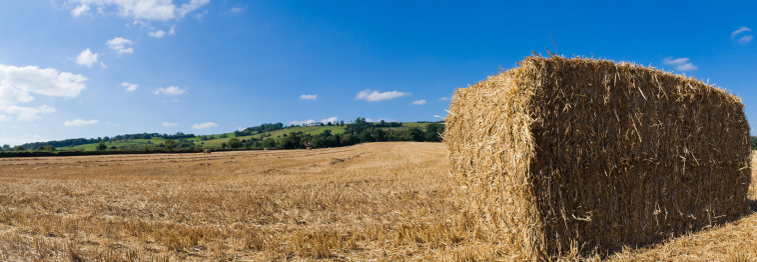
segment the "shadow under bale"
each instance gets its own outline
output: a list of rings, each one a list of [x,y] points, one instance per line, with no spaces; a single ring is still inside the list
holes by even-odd
[[[712,225],[736,219],[756,207],[747,198],[751,175],[751,148],[748,123],[744,114],[744,106],[738,97],[694,79],[632,64],[593,59],[531,56],[519,63],[519,67],[491,77],[470,87],[456,90],[450,109],[444,140],[448,147],[451,171],[458,184],[466,222],[479,238],[508,246],[514,256],[531,260],[551,260],[575,250],[582,254],[593,252],[604,254],[626,246],[637,247]]]

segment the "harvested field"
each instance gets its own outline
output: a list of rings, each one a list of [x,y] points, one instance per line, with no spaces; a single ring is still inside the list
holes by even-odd
[[[350,147],[310,150],[222,152],[202,154],[89,156],[85,157],[0,159],[0,261],[197,261],[220,260],[231,261],[304,260],[365,261],[461,261],[511,260],[506,247],[484,241],[461,225],[447,165],[445,145],[437,143],[370,143]],[[710,228],[639,250],[629,249],[604,258],[617,261],[712,261],[754,261],[757,257],[757,214],[752,213],[734,222]],[[749,190],[753,211],[757,194],[754,184]]]

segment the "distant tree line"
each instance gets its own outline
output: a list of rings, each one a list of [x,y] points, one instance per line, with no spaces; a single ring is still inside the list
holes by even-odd
[[[347,146],[365,142],[404,141],[429,142],[440,142],[445,126],[439,122],[429,122],[424,130],[418,127],[404,128],[402,122],[387,122],[383,120],[374,123],[368,122],[363,117],[359,117],[352,123],[347,124],[343,121],[331,123],[318,123],[318,125],[327,126],[337,125],[346,126],[344,134],[334,134],[328,129],[317,135],[307,134],[300,132],[291,132],[282,135],[277,139],[272,138],[270,134],[245,139],[241,137],[270,132],[289,128],[281,123],[266,124],[235,131],[234,137],[221,144],[220,148],[225,149],[261,149],[265,148],[278,149],[318,148]],[[204,141],[222,138],[229,138],[227,134],[213,136],[203,135],[199,137],[199,141],[192,141],[187,139],[196,137],[195,135],[178,132],[172,135],[155,133],[129,134],[109,137],[66,139],[67,140],[29,143],[13,147],[4,144],[1,151],[53,151],[64,148],[87,144],[97,144],[95,148],[99,151],[123,150],[130,151],[172,150],[187,150],[204,148]],[[165,139],[161,144],[155,144],[148,140],[146,144],[108,145],[114,142],[138,139],[151,139],[156,137]],[[70,149],[66,151],[78,151]]]
[[[255,138],[245,139],[233,138],[220,146],[223,148],[243,148],[258,149],[262,148],[279,149],[293,149],[334,147],[347,146],[365,142],[405,141],[428,142],[441,142],[441,135],[444,131],[444,125],[440,123],[430,123],[426,126],[425,130],[417,127],[405,129],[386,129],[393,127],[402,127],[403,124],[399,122],[388,122],[382,121],[374,123],[367,122],[365,118],[359,117],[354,123],[346,125],[345,133],[341,134],[332,134],[332,130],[325,130],[321,133],[317,135],[306,134],[302,132],[291,132],[283,135],[283,138],[277,140],[270,137],[261,139]],[[335,124],[344,125],[343,121]]]
[[[106,137],[90,138],[91,139],[82,138],[68,139],[57,141],[38,142],[28,143],[21,145],[24,149],[35,150],[44,146],[52,146],[56,148],[60,148],[71,147],[79,145],[90,144],[102,142],[112,142],[125,141],[137,139],[151,139],[155,137],[158,137],[166,139],[183,139],[195,137],[193,134],[185,134],[181,132],[172,135],[166,134],[153,133],[131,134],[119,135],[111,137],[105,136]]]

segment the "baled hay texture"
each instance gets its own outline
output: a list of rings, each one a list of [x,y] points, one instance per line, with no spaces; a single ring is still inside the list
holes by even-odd
[[[626,246],[634,247],[662,240],[670,236],[734,219],[748,211],[747,194],[751,177],[749,127],[739,98],[697,80],[632,64],[593,59],[531,56],[519,63],[518,67],[491,77],[470,87],[456,90],[450,109],[444,140],[448,148],[452,173],[461,187],[467,224],[479,238],[506,246],[513,257],[532,260],[553,259],[574,248],[583,253],[597,252],[601,254]]]

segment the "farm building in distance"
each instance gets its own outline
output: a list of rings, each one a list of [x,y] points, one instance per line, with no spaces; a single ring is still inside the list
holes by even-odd
[[[605,253],[626,246],[634,247],[656,242],[671,236],[737,218],[749,210],[747,195],[751,176],[749,127],[740,98],[691,78],[632,64],[593,59],[531,56],[520,62],[518,67],[491,77],[470,87],[456,90],[450,109],[445,136],[452,171],[462,191],[467,223],[473,225],[482,237],[512,247],[510,251],[520,258],[537,260],[550,259],[573,250],[585,254],[593,252]]]

